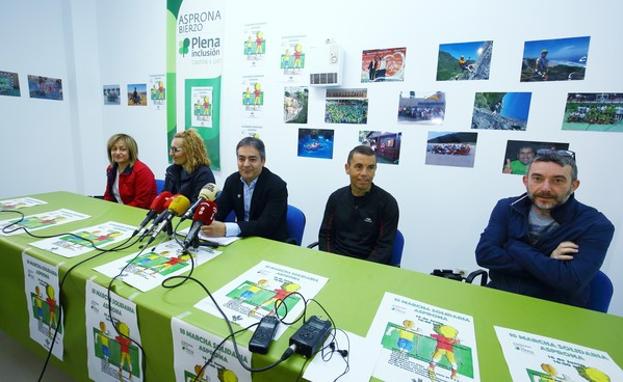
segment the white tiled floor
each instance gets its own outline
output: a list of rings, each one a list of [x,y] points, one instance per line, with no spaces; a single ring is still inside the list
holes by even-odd
[[[0,380],[14,382],[36,382],[43,366],[44,360],[31,352],[5,333],[0,331]],[[44,382],[74,382],[75,380],[70,377],[65,373],[50,363],[47,368],[46,372],[43,379]]]

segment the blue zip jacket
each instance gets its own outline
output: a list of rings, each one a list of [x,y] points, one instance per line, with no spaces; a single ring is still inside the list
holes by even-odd
[[[590,283],[601,266],[614,233],[614,226],[602,213],[577,201],[572,194],[564,204],[556,207],[551,211],[551,215],[560,226],[533,245],[528,242],[528,216],[532,203],[526,193],[518,197],[506,198],[499,201],[492,212],[488,225],[482,234],[476,249],[476,259],[479,265],[488,269],[491,280],[489,286],[498,289],[544,299],[583,307],[587,306],[590,290]],[[563,261],[550,258],[550,254],[562,241],[571,241],[579,246],[579,251],[572,260]]]

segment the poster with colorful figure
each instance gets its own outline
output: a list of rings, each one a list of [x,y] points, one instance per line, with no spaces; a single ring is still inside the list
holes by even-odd
[[[252,137],[256,138],[261,139],[261,133],[263,126],[259,125],[242,125],[241,128],[241,139],[247,137]]]
[[[297,292],[303,295],[306,299],[313,298],[327,282],[327,278],[278,264],[262,261],[227,284],[217,291],[213,295],[219,305],[231,321],[245,327],[259,321],[263,316],[275,314],[275,301],[283,300],[278,312],[281,318],[287,311],[288,317],[297,317],[304,309],[300,296],[295,295],[284,299],[290,293]],[[208,297],[195,304],[196,308],[207,312],[217,317],[222,317],[211,299]],[[279,325],[275,338],[279,338],[287,328],[285,325]]]
[[[215,354],[210,364],[204,367],[214,351],[223,339],[174,317],[171,321],[171,327],[173,340],[174,366],[176,382],[251,382],[251,373],[243,368],[236,357],[231,341],[225,342]],[[251,354],[245,346],[238,346],[241,358],[247,365],[251,366]]]
[[[605,382],[623,381],[623,371],[606,352],[551,338],[521,331],[495,326],[496,335],[500,344],[513,381],[520,382]]]
[[[44,77],[40,76],[28,75],[28,81],[30,97],[35,98],[55,100],[63,100],[62,79]]]
[[[43,205],[47,204],[47,202],[37,199],[29,197],[24,197],[20,198],[0,200],[0,210],[14,210],[26,208],[35,206],[39,205]]]
[[[445,117],[446,102],[445,93],[441,91],[416,93],[415,91],[401,91],[399,95],[398,122],[403,123],[426,124],[438,125],[442,123]]]
[[[63,361],[63,336],[64,330],[62,320],[55,337],[54,336],[58,324],[59,326],[60,297],[60,292],[57,267],[39,260],[33,257],[23,253],[24,284],[28,310],[30,338],[41,345],[48,351],[52,345],[52,340],[54,340],[52,354],[60,360]]]
[[[120,105],[120,86],[118,85],[104,85],[103,88],[104,105]]]
[[[89,218],[91,216],[67,209],[60,209],[52,211],[26,216],[23,218],[4,220],[0,221],[0,236],[8,236],[25,233],[24,228],[30,231],[35,231]]]
[[[406,56],[406,47],[400,48],[379,49],[371,50],[364,50],[362,54],[361,83],[391,81],[404,81],[404,75]]]
[[[191,127],[198,128],[212,128],[213,100],[213,88],[209,86],[195,86],[191,88],[192,115],[191,113]]]
[[[136,305],[131,301],[121,297],[111,292],[111,305],[109,310],[107,289],[87,279],[85,298],[86,332],[89,376],[92,380],[100,382],[139,382],[143,380],[142,359],[142,353],[139,347],[141,340],[138,326]],[[108,315],[112,311],[112,318]]]
[[[0,95],[20,97],[21,95],[18,73],[8,72],[4,71],[0,71]]]
[[[266,54],[266,23],[252,23],[243,25],[243,34],[244,38],[243,47],[243,54],[245,63],[248,69],[253,69],[260,68],[264,66]]]
[[[265,93],[263,88],[264,80],[263,76],[243,76],[241,91],[241,102],[243,114],[243,118],[249,120],[255,120],[259,119],[263,116],[264,106],[264,95]]]
[[[94,250],[93,245],[100,248],[116,243],[118,243],[130,237],[135,227],[115,222],[108,222],[94,226],[84,228],[71,232],[73,235],[68,234],[31,243],[32,246],[66,257],[73,257],[81,255]]]
[[[165,75],[161,74],[157,75],[150,75],[150,102],[152,107],[158,110],[165,107],[166,103]]]
[[[171,240],[158,245],[151,250],[146,250],[137,257],[137,253],[129,255],[106,264],[93,268],[96,271],[112,278],[118,275],[125,266],[123,274],[118,278],[128,284],[144,292],[148,291],[161,285],[162,281],[167,278],[181,274],[190,270],[191,266],[191,255],[193,256],[195,268],[221,254],[222,252],[206,247],[192,248],[187,252],[183,252],[181,247],[175,240]]]
[[[280,69],[283,74],[283,78],[285,82],[307,83],[309,80],[308,73],[308,69],[306,66],[306,54],[308,49],[307,42],[307,37],[304,35],[294,35],[290,36],[283,36],[281,42],[280,65]]]
[[[386,291],[366,337],[372,341],[377,341],[381,349],[375,368],[373,376],[384,381],[410,381],[451,382],[458,381],[465,382],[480,381],[473,317],[390,293]]]

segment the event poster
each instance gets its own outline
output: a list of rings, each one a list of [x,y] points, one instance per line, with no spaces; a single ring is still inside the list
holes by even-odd
[[[261,68],[264,66],[266,55],[266,23],[251,23],[243,25],[243,34],[244,38],[243,49],[244,60],[247,68],[252,69]]]
[[[167,141],[169,145],[178,131],[196,128],[198,134],[202,137],[211,161],[211,170],[220,170],[220,110],[221,84],[225,43],[225,3],[217,0],[166,0],[167,11],[166,16],[167,68],[165,89],[167,89]]]
[[[377,341],[381,349],[373,375],[384,381],[410,381],[415,380],[444,382],[463,381],[480,381],[479,369],[473,320],[471,316],[447,310],[401,296],[386,292],[380,304],[367,336],[370,341]]]
[[[404,81],[404,74],[406,58],[406,47],[396,48],[369,50],[364,50],[362,54],[361,83],[389,81]]]
[[[283,36],[281,42],[280,69],[282,72],[284,81],[294,83],[305,83],[309,81],[307,73],[308,69],[306,66],[306,54],[309,48],[307,45],[307,37],[304,35],[293,35],[291,36]]]
[[[131,236],[135,227],[111,221],[95,226],[80,229],[72,232],[73,235],[67,234],[61,236],[45,239],[30,244],[33,246],[66,257],[73,257],[81,255],[94,250],[94,245],[99,248],[123,241]]]
[[[283,317],[287,311],[288,318],[298,317],[305,307],[299,295],[295,295],[284,299],[284,297],[293,292],[297,292],[303,295],[307,299],[312,298],[318,293],[328,280],[324,277],[270,262],[262,261],[227,284],[213,294],[216,301],[231,321],[243,327],[248,326],[259,321],[263,316],[275,314],[275,302],[283,299],[283,303],[279,308],[279,316]],[[207,297],[197,303],[195,307],[220,318],[222,317],[210,298]],[[285,325],[279,325],[275,338],[279,338],[287,328]]]
[[[112,278],[118,275],[125,266],[123,273],[119,278],[128,284],[144,292],[148,291],[160,285],[162,281],[170,277],[178,275],[190,270],[192,265],[191,256],[192,254],[195,268],[221,254],[222,252],[206,247],[192,248],[187,252],[183,252],[179,244],[175,240],[171,240],[155,246],[150,250],[146,250],[137,257],[138,252],[97,267],[93,269],[100,273]]]
[[[48,351],[52,345],[52,341],[57,325],[59,325],[60,293],[58,274],[58,268],[28,255],[23,252],[24,283],[28,313],[30,338],[41,345]],[[61,320],[54,342],[52,354],[60,360],[63,361],[63,336],[64,328]]]
[[[72,222],[89,218],[89,216],[78,212],[67,209],[60,209],[52,211],[26,216],[22,219],[12,219],[0,221],[0,236],[3,235],[9,236],[26,232],[21,228],[24,228],[30,231],[35,231],[47,228],[53,227]]]
[[[242,83],[241,101],[242,109],[242,118],[249,120],[256,120],[262,117],[265,100],[264,98],[265,94],[263,87],[264,81],[263,75],[257,76],[243,76]]]
[[[111,292],[111,304],[112,320],[109,314],[108,296],[107,289],[87,279],[85,302],[86,330],[89,378],[99,382],[139,382],[143,380],[142,361],[142,353],[137,344],[141,344],[140,334],[138,326],[136,305],[131,301],[121,297]],[[116,330],[111,323],[115,322]]]
[[[226,382],[251,382],[251,373],[243,368],[237,360],[231,340],[226,341],[217,352],[208,366],[204,366],[222,339],[174,317],[171,321],[171,326],[173,342],[174,366],[176,382],[190,382],[194,381],[201,382],[219,381]],[[242,359],[247,365],[251,366],[251,355],[246,346],[239,344],[238,349]]]
[[[19,198],[0,200],[0,210],[14,210],[32,207],[39,205],[43,205],[47,204],[47,202],[37,199],[29,197],[23,197]]]
[[[606,382],[623,381],[623,371],[611,358],[606,352],[601,351],[543,336],[496,326],[495,330],[512,378],[514,382],[539,382],[543,381],[552,382]]]
[[[20,97],[21,93],[20,89],[18,73],[2,71],[0,71],[0,95],[9,96],[13,96]]]
[[[166,106],[166,94],[165,79],[165,75],[160,74],[158,75],[150,75],[150,102],[152,107],[158,110]]]

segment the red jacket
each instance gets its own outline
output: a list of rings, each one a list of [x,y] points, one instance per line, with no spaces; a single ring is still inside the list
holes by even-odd
[[[154,175],[147,165],[137,160],[133,166],[128,166],[119,176],[119,193],[124,204],[147,209],[156,195],[156,185]],[[117,169],[117,163],[113,165],[109,165],[107,169],[107,184],[104,199],[111,201],[116,201],[112,191],[112,186],[115,180]]]

